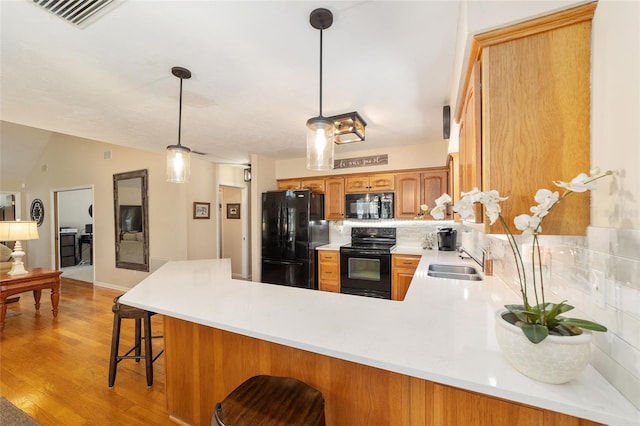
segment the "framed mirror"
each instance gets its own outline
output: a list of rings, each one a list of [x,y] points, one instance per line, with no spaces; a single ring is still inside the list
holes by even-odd
[[[115,225],[115,262],[117,268],[131,269],[142,271],[149,271],[149,242],[147,186],[148,182],[148,173],[147,169],[115,174],[113,176],[114,217]]]

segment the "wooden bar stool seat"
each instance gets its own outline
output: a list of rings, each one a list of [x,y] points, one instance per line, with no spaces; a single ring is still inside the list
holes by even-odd
[[[151,317],[156,313],[119,303],[121,295],[114,298],[114,304],[112,308],[114,315],[111,350],[109,372],[109,388],[114,386],[118,363],[125,359],[134,359],[138,364],[142,358],[145,360],[147,385],[150,387],[153,383],[153,364],[164,351],[162,349],[154,358],[152,348],[152,338],[162,338],[162,336],[153,336],[151,329]],[[122,319],[131,319],[135,320],[135,335],[134,346],[123,355],[119,355],[119,350],[121,323]],[[144,337],[141,332],[143,321],[144,323]],[[144,340],[144,355],[142,352],[142,340]],[[130,355],[133,351],[135,355]]]
[[[249,378],[229,394],[222,402],[217,404],[211,419],[211,426],[325,426],[324,399],[321,392],[297,379],[264,375],[259,375]]]

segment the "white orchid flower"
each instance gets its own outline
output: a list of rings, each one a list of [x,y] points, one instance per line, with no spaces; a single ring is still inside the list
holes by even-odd
[[[474,218],[474,211],[473,207],[474,201],[472,201],[472,197],[467,197],[463,196],[463,197],[459,202],[454,205],[453,210],[458,213],[459,213],[462,219],[469,219]]]
[[[479,198],[479,201],[485,205],[497,203],[508,199],[508,197],[501,197],[498,191],[496,190],[491,190],[481,193],[481,194]]]
[[[573,192],[577,192],[579,193],[594,189],[595,185],[593,178],[584,173],[581,173],[569,182],[559,181],[554,181],[554,184],[559,187],[564,188]]]
[[[514,222],[515,226],[518,230],[522,231],[522,236],[526,238],[532,235],[541,231],[540,223],[541,219],[537,216],[533,216],[522,214],[514,218]]]
[[[437,220],[441,220],[445,218],[446,205],[441,205],[433,208],[430,213],[433,218]]]
[[[547,189],[539,189],[534,198],[538,205],[530,208],[530,211],[536,216],[542,218],[546,216],[551,208],[556,204],[559,198],[559,194],[557,191],[553,192]]]
[[[493,203],[489,204],[485,204],[485,212],[490,221],[490,224],[493,225],[499,217],[501,212],[501,207],[496,203]]]
[[[445,193],[435,200],[436,206],[442,206],[448,204],[452,202],[452,198],[446,193]]]
[[[465,199],[466,199],[472,204],[479,201],[482,194],[477,187],[474,187],[471,191],[467,192],[461,192],[461,201]]]

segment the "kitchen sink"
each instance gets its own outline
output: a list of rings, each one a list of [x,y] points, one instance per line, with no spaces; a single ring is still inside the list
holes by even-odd
[[[448,273],[465,274],[478,274],[477,270],[474,267],[462,265],[454,265],[434,264],[429,265],[429,271]]]
[[[482,277],[474,267],[462,265],[454,265],[432,264],[429,266],[427,275],[437,278],[454,279],[461,280],[480,281],[484,279]]]

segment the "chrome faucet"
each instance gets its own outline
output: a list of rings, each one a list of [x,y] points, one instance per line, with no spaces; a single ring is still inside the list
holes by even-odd
[[[483,273],[484,271],[485,258],[486,250],[482,249],[482,261],[481,261],[475,257],[463,247],[461,245],[458,250],[460,259],[471,259],[477,263],[481,268]],[[468,256],[464,256],[465,253]]]

